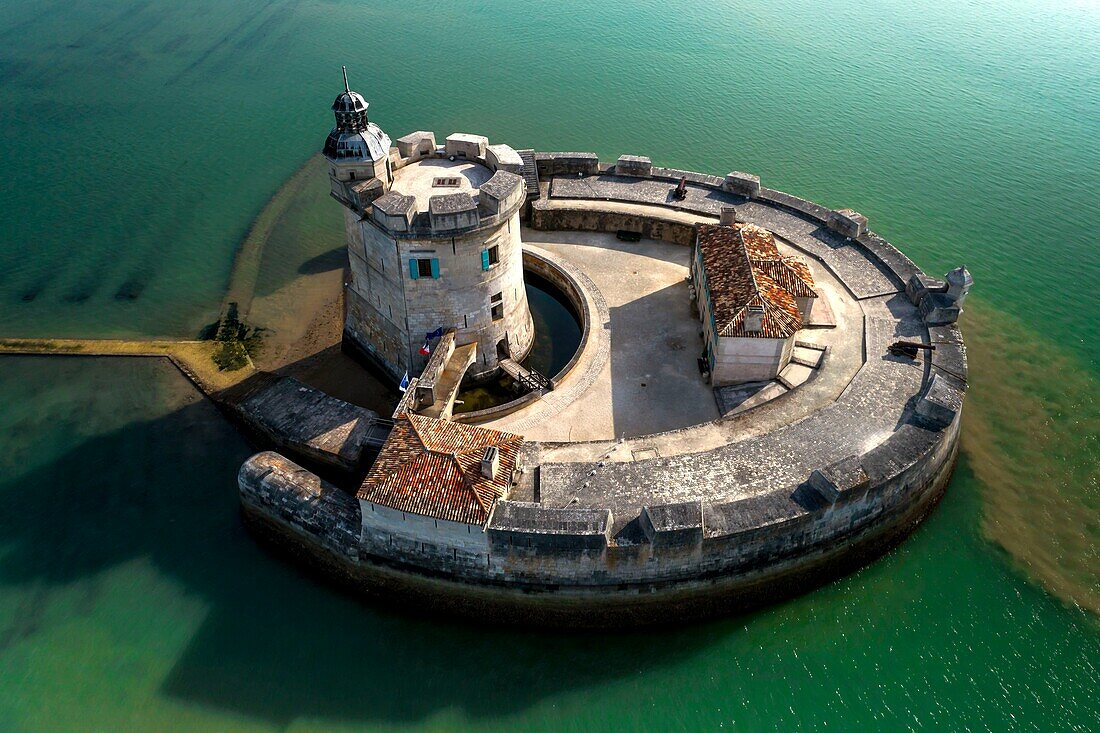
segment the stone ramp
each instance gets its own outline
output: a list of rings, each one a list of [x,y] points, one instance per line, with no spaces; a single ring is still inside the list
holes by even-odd
[[[380,417],[372,411],[332,397],[293,378],[262,373],[232,392],[223,396],[226,407],[239,417],[250,430],[288,454],[346,473],[356,474],[387,439],[393,421]]]
[[[440,372],[433,385],[433,401],[426,407],[416,412],[428,417],[448,419],[452,416],[454,404],[462,380],[466,371],[476,358],[477,343],[471,343],[460,346],[456,346],[446,359]]]

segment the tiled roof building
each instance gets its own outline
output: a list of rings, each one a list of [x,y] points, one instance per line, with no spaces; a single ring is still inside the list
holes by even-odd
[[[712,327],[706,332],[707,358],[715,385],[774,378],[789,360],[794,334],[802,327],[817,294],[809,267],[799,258],[780,255],[773,234],[758,226],[747,224],[730,226],[703,224],[697,226],[696,250],[692,268],[702,320]],[[774,342],[751,344],[726,339],[750,339]]]
[[[484,524],[488,519],[493,503],[508,492],[522,440],[522,436],[407,413],[395,417],[394,428],[358,492],[358,499],[401,511],[433,518],[471,524]],[[496,457],[490,461],[492,465],[483,471],[483,462],[488,448],[496,448]]]

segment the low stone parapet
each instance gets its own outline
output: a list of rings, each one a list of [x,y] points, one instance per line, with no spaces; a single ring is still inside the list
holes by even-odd
[[[240,499],[246,510],[262,515],[266,521],[274,524],[305,542],[348,561],[357,561],[360,535],[359,506],[354,498],[278,453],[268,451],[254,455],[242,465],[238,477]]]
[[[647,178],[651,176],[653,167],[652,162],[649,158],[644,156],[622,155],[618,159],[615,165],[615,174],[620,175]]]
[[[644,506],[640,515],[641,526],[648,541],[655,546],[686,546],[700,543],[703,538],[703,523],[702,502],[698,500],[671,504]]]
[[[553,508],[536,503],[511,501],[497,501],[486,528],[492,544],[497,548],[524,547],[563,550],[600,550],[607,547],[612,520],[611,512],[607,509]]]
[[[866,217],[850,209],[841,209],[830,212],[826,221],[827,227],[851,239],[855,239],[863,235],[867,230],[868,221]]]
[[[760,177],[755,175],[738,171],[734,171],[727,174],[724,180],[723,187],[724,189],[747,198],[754,198],[761,192],[761,186]]]
[[[862,466],[859,456],[853,455],[819,469],[815,469],[811,474],[808,483],[824,503],[832,504],[857,496],[865,492],[870,484],[870,480]]]
[[[540,230],[571,230],[613,233],[624,231],[636,232],[645,238],[659,240],[691,247],[695,237],[694,226],[688,223],[650,216],[605,210],[595,210],[578,206],[572,207],[561,201],[551,201],[543,199],[532,203],[531,212],[531,227]]]
[[[596,175],[599,171],[599,158],[595,153],[581,152],[551,152],[543,153],[535,153],[536,169],[540,179],[548,176],[569,174],[574,175]]]

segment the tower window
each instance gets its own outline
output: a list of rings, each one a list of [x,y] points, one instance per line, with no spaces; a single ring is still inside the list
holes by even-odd
[[[434,258],[415,258],[409,260],[409,265],[410,277],[413,279],[418,279],[422,277],[437,279],[440,277],[439,259]]]
[[[499,246],[495,245],[481,251],[482,265],[482,270],[486,271],[499,262]]]
[[[503,307],[503,293],[498,293],[490,297],[491,315],[493,321],[502,319],[504,314]]]

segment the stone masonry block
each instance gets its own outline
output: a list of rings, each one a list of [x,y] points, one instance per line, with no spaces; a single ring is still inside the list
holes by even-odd
[[[426,131],[417,131],[397,139],[396,144],[401,158],[417,158],[434,153],[437,146],[434,132]]]
[[[486,163],[492,170],[497,171],[502,170],[514,173],[521,173],[523,168],[523,162],[518,153],[510,146],[503,144],[487,145],[486,154]]]
[[[487,137],[480,135],[465,133],[453,133],[446,138],[445,145],[445,151],[446,155],[458,158],[473,159],[484,159],[489,142]]]
[[[729,191],[750,198],[754,198],[760,192],[761,188],[760,177],[752,174],[738,171],[732,171],[725,176],[724,188]]]
[[[403,195],[392,191],[386,193],[373,201],[371,214],[373,219],[382,226],[391,231],[407,231],[412,226],[412,222],[416,212],[415,197]]]
[[[652,173],[652,163],[650,158],[643,156],[623,155],[618,158],[615,167],[615,173],[619,175],[646,177],[650,177]]]
[[[942,428],[949,424],[961,408],[963,396],[962,392],[939,374],[933,374],[926,393],[917,403],[915,407],[916,414],[935,427]]]
[[[910,300],[915,305],[919,305],[922,299],[930,292],[945,292],[947,288],[947,284],[942,280],[917,272],[910,277],[906,285],[906,293]]]
[[[939,326],[954,323],[958,320],[961,310],[957,304],[944,293],[927,292],[920,302],[919,309],[924,322],[930,326]]]
[[[563,508],[547,507],[537,503],[500,500],[496,502],[486,529],[491,541],[498,546],[506,545],[547,548],[565,551],[606,549],[613,520],[609,509]]]
[[[433,195],[429,199],[429,212],[432,231],[442,231],[477,226],[479,222],[477,205],[472,197],[466,191],[452,194]]]
[[[857,238],[867,232],[868,218],[850,209],[840,209],[829,213],[826,223],[827,227],[849,238]]]
[[[663,544],[674,545],[691,544],[702,540],[703,526],[702,503],[697,500],[682,503],[648,506],[643,507],[640,518],[642,528],[650,542],[656,545]]]
[[[599,171],[599,160],[597,154],[588,152],[552,152],[544,153],[540,152],[535,154],[536,167],[539,177],[567,174],[574,175],[596,175]]]
[[[819,469],[815,469],[811,474],[808,482],[811,488],[825,501],[833,504],[839,500],[853,496],[866,489],[869,485],[869,478],[863,468],[859,456],[852,455]]]

